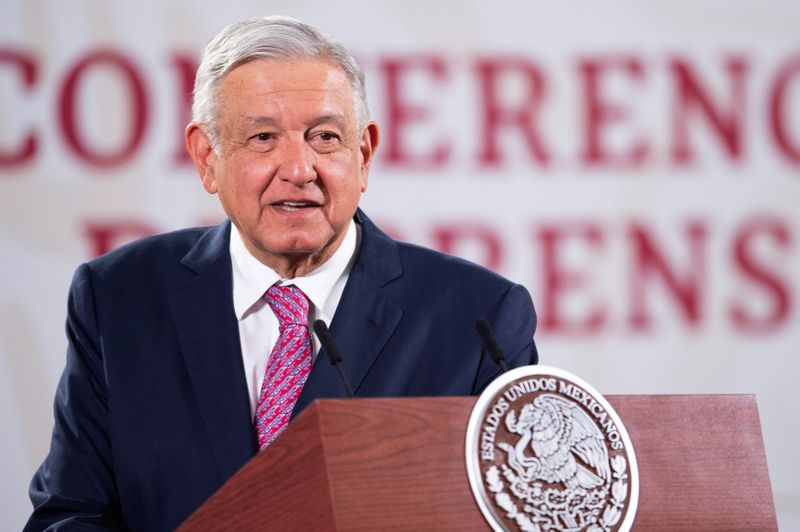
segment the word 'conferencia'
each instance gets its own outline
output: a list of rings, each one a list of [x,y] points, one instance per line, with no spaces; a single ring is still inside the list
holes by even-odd
[[[431,53],[359,55],[371,81],[373,115],[383,124],[384,148],[378,158],[384,166],[413,171],[467,164],[489,170],[518,164],[544,171],[577,165],[585,169],[639,170],[653,165],[690,169],[708,156],[734,167],[743,165],[750,153],[765,144],[771,156],[791,166],[800,166],[800,138],[793,108],[800,78],[800,57],[794,53],[762,65],[756,53],[718,51],[710,61],[677,53],[644,56],[631,52],[594,52],[561,59],[516,53],[454,57]],[[72,157],[91,168],[116,168],[132,162],[148,145],[146,139],[156,126],[170,129],[174,144],[166,163],[188,169],[191,165],[183,145],[183,128],[188,119],[196,61],[192,55],[166,51],[163,62],[145,63],[132,52],[115,49],[93,49],[53,66],[31,50],[0,47],[0,75],[15,81],[10,101],[24,116],[43,100],[54,103],[55,116],[42,119],[56,124],[57,135],[28,117],[14,124],[0,148],[0,169],[35,164],[45,142],[56,142]],[[112,91],[123,116],[110,116],[89,96],[101,81]],[[155,115],[160,108],[174,109],[171,121]],[[563,121],[564,113],[576,115],[574,120]],[[91,130],[101,124],[103,136]]]

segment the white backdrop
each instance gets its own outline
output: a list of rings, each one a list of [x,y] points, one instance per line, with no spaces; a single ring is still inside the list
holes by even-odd
[[[800,421],[795,409],[800,339],[800,45],[797,35],[800,5],[795,2],[613,2],[584,4],[549,2],[323,2],[179,1],[158,2],[6,0],[0,7],[0,417],[1,517],[3,529],[20,529],[28,512],[27,483],[48,449],[53,393],[64,362],[66,290],[75,267],[110,247],[150,232],[215,222],[223,216],[214,198],[206,195],[181,150],[188,103],[186,81],[203,44],[227,23],[258,14],[288,14],[316,25],[345,41],[365,64],[372,115],[383,127],[382,146],[362,205],[374,220],[396,235],[484,263],[530,288],[541,320],[537,340],[543,362],[573,371],[605,393],[745,393],[757,395],[779,522],[784,530],[800,529],[800,467],[796,458]]]

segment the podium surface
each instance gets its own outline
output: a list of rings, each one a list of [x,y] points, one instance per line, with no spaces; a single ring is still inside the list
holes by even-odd
[[[181,526],[180,530],[387,530],[489,530],[469,488],[464,452],[467,423],[476,397],[321,400],[308,407],[269,448],[252,459]],[[622,419],[631,438],[639,465],[640,490],[634,530],[778,530],[755,398],[750,395],[683,395],[637,396],[605,396]]]

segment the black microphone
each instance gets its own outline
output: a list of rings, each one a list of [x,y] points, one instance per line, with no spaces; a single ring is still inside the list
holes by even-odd
[[[474,323],[475,328],[482,341],[485,348],[494,362],[500,366],[503,372],[507,372],[508,368],[505,361],[505,356],[497,341],[487,320],[483,318],[477,318]]]
[[[338,348],[327,326],[324,321],[318,319],[313,322],[313,329],[320,341],[322,349],[327,356],[330,362],[336,369],[344,389],[348,397],[354,397],[352,388],[340,365],[342,361]]]

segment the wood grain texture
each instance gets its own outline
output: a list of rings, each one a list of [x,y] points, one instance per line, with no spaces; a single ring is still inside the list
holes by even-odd
[[[662,395],[658,396],[607,396],[609,401],[621,417],[631,437],[638,460],[640,476],[640,498],[634,530],[715,531],[734,531],[777,530],[777,522],[755,397],[751,395]]]
[[[464,398],[422,398],[418,399],[377,399],[355,411],[340,401],[331,401],[324,405],[323,423],[332,491],[339,530],[487,530],[486,525],[469,489],[464,452],[467,423],[474,399]]]
[[[182,530],[489,530],[469,490],[464,454],[467,421],[476,398],[448,398],[330,400],[316,402],[299,416],[267,451],[256,456],[183,525]],[[757,410],[754,396],[692,396],[606,396],[626,425],[632,439],[640,470],[640,498],[634,530],[749,530],[778,530]]]

